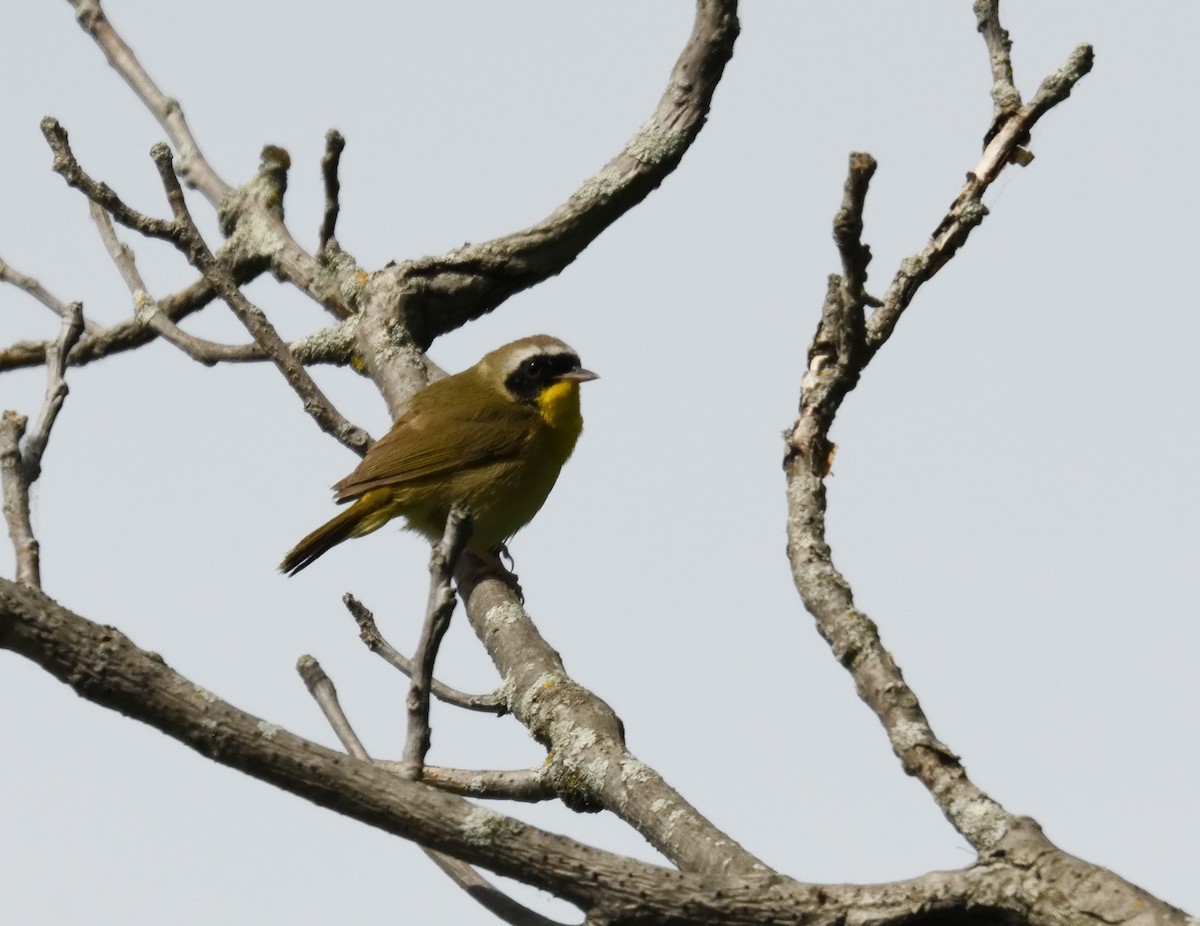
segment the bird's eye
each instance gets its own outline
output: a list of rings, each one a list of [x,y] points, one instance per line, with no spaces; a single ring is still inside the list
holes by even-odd
[[[523,373],[530,378],[538,378],[548,370],[548,358],[544,357],[535,357],[526,361],[522,366]]]

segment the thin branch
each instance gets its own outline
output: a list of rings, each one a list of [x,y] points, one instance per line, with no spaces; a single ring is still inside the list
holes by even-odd
[[[260,359],[266,357],[259,345],[225,345],[190,335],[164,315],[158,303],[150,294],[136,266],[135,255],[131,248],[119,240],[108,212],[93,201],[89,201],[90,214],[99,229],[101,238],[130,292],[136,316],[163,338],[197,362],[211,366],[219,361],[237,358],[248,359],[252,351]]]
[[[55,155],[54,168],[68,183],[110,213],[116,221],[145,235],[171,242],[210,283],[276,365],[304,403],[305,409],[323,430],[360,455],[371,443],[369,435],[346,420],[327,399],[260,310],[244,296],[228,268],[214,257],[194,224],[174,170],[170,150],[163,143],[152,146],[151,153],[174,217],[173,221],[151,218],[129,207],[107,185],[96,182],[85,173],[71,151],[67,134],[55,120],[48,117],[42,121],[42,131]]]
[[[392,647],[380,633],[372,612],[349,592],[343,596],[343,602],[359,626],[360,638],[368,648],[406,676],[411,677],[413,666],[410,660]],[[469,710],[500,715],[507,713],[507,707],[497,694],[475,695],[464,693],[432,678],[430,688],[431,694],[442,702]]]
[[[152,146],[151,155],[155,162],[178,228],[179,239],[176,243],[192,265],[206,277],[263,350],[269,355],[288,383],[302,400],[306,410],[322,430],[359,455],[364,454],[372,442],[370,436],[342,416],[320,389],[299,360],[295,357],[261,310],[246,298],[226,267],[213,256],[192,219],[174,171],[170,149],[165,144]]]
[[[501,891],[480,875],[476,869],[469,864],[442,853],[426,852],[440,869],[482,906],[509,926],[567,926],[544,916],[520,904]]]
[[[975,0],[974,9],[977,21],[977,29],[983,37],[986,44],[993,80],[991,92],[994,106],[993,124],[985,138],[985,145],[1008,118],[1021,107],[1021,98],[1014,82],[1011,58],[1012,43],[1008,31],[1002,27],[999,18],[999,0]]]
[[[23,290],[40,303],[61,317],[65,317],[70,308],[70,304],[62,302],[46,290],[35,278],[21,273],[0,258],[0,281],[9,283]],[[104,330],[103,326],[89,319],[85,318],[83,322],[85,332],[89,334],[97,334]]]
[[[40,548],[32,528],[30,501],[30,487],[41,475],[41,464],[53,427],[69,389],[64,378],[67,354],[83,332],[82,305],[76,302],[65,307],[58,337],[46,349],[47,384],[42,407],[34,428],[26,437],[27,418],[14,410],[5,410],[0,421],[0,490],[3,496],[3,511],[15,552],[17,581],[35,587],[41,587]]]
[[[115,628],[90,622],[56,603],[37,589],[0,579],[0,647],[27,657],[88,700],[147,723],[208,758],[382,830],[549,891],[573,903],[590,906],[612,889],[630,898],[663,882],[681,884],[679,873],[596,849],[416,783],[402,780],[392,772],[325,748],[234,707],[173,670],[159,655],[141,650]]]
[[[422,847],[428,857],[453,881],[484,907],[515,926],[559,926],[516,902],[484,878],[469,864],[446,854]],[[298,659],[297,670],[348,754],[360,760],[371,761],[370,757],[342,709],[334,685],[314,657],[306,655]],[[400,763],[377,762],[376,765],[399,772]]]
[[[27,418],[13,410],[5,410],[0,417],[0,485],[3,491],[3,511],[15,552],[17,582],[35,587],[40,587],[39,545],[33,532],[30,515],[29,489],[30,483],[22,457],[21,442],[27,423]]]
[[[850,166],[844,188],[843,202],[834,220],[834,238],[840,254],[843,268],[843,285],[846,289],[846,298],[849,303],[860,306],[869,301],[866,292],[867,269],[871,259],[871,249],[862,241],[863,225],[863,213],[868,186],[877,166],[875,159],[867,153],[851,153]]]
[[[547,781],[543,766],[535,769],[499,770],[468,770],[425,765],[422,770],[421,780],[426,784],[444,791],[466,797],[515,801],[531,803],[547,801],[556,798],[554,790]],[[403,775],[403,763],[382,760],[378,763]]]
[[[1047,79],[1029,104],[1014,111],[997,127],[990,128],[982,160],[921,254],[905,260],[880,304],[862,326],[860,289],[869,252],[856,246],[862,229],[858,222],[869,176],[852,160],[843,209],[834,225],[846,278],[832,277],[802,382],[800,412],[789,436],[785,460],[788,506],[788,554],[798,592],[837,659],[852,673],[859,695],[881,720],[904,769],[924,784],[954,828],[980,852],[992,851],[1025,824],[972,783],[958,757],[934,735],[929,722],[870,618],[855,607],[851,586],[834,565],[825,532],[826,500],[824,481],[835,449],[828,435],[844,397],[855,387],[864,368],[887,339],[920,286],[948,262],[987,213],[980,198],[1006,165],[1023,160],[1016,152],[1042,114],[1069,95],[1071,88],[1092,66],[1091,48],[1080,46],[1061,70]],[[976,9],[997,77],[1011,81],[1007,35],[999,25],[995,3],[979,2]]]
[[[78,366],[145,345],[160,334],[149,322],[149,315],[161,318],[175,328],[177,339],[188,342],[185,352],[201,363],[254,363],[271,359],[258,344],[224,345],[191,336],[178,327],[176,321],[197,311],[217,297],[208,281],[202,279],[180,292],[153,302],[153,313],[149,308],[129,319],[104,328],[93,325],[96,335],[84,334],[69,355],[69,366]],[[288,343],[288,347],[297,360],[307,366],[316,364],[351,365],[357,317],[352,317]],[[0,371],[43,365],[50,341],[22,341],[0,350]],[[240,286],[248,281],[235,274]]]
[[[274,275],[305,292],[337,317],[346,318],[352,314],[345,300],[354,287],[352,277],[319,272],[318,264],[289,234],[280,214],[269,216],[261,209],[262,203],[246,197],[244,188],[233,189],[215,173],[203,156],[177,101],[168,97],[156,85],[106,17],[99,0],[71,0],[79,23],[103,51],[109,63],[123,78],[164,128],[178,156],[178,165],[185,182],[200,191],[212,206],[221,212],[226,233],[231,235],[240,222],[263,223],[258,236],[243,236],[240,245],[254,244],[253,249],[243,254],[224,254],[231,266],[239,269],[244,258],[259,267],[268,263]]]
[[[456,505],[449,512],[443,537],[433,548],[429,565],[430,585],[426,614],[413,662],[415,667],[406,700],[407,728],[401,768],[402,777],[419,781],[431,740],[429,721],[430,690],[437,653],[450,621],[457,600],[451,582],[455,567],[473,531],[473,519],[466,509]]]
[[[219,205],[222,197],[232,189],[214,171],[203,156],[184,116],[179,102],[166,96],[155,84],[129,47],[113,29],[98,0],[69,0],[76,11],[76,20],[103,51],[110,65],[123,78],[168,134],[173,146],[179,153],[180,172],[188,186],[198,189],[214,207]]]
[[[69,366],[82,366],[99,359],[143,346],[158,336],[140,317],[134,317],[103,328],[97,328],[91,333],[85,333],[68,356]],[[162,314],[171,321],[176,322],[202,308],[218,297],[207,280],[200,279],[179,292],[163,298],[159,303]],[[49,342],[39,341],[22,341],[0,350],[0,371],[42,365]],[[252,280],[260,271],[246,272],[244,263],[235,269],[235,276],[242,285]],[[244,359],[266,359],[262,356]]]
[[[967,176],[967,181],[924,249],[918,254],[904,260],[883,298],[883,303],[867,320],[868,348],[872,354],[888,339],[904,310],[911,302],[921,285],[934,276],[953,256],[989,212],[982,202],[983,195],[1008,164],[1026,160],[1021,154],[1033,127],[1045,113],[1068,97],[1075,84],[1091,71],[1094,56],[1091,46],[1085,44],[1077,47],[1062,68],[1047,78],[1032,99],[999,127],[988,131],[991,137],[977,166]]]
[[[335,687],[316,659],[310,655],[304,655],[298,660],[296,668],[310,693],[317,702],[327,720],[348,754],[362,760],[371,760],[368,754],[341,707]]]
[[[466,245],[441,256],[405,261],[377,272],[359,297],[367,323],[359,330],[364,348],[360,352],[373,379],[382,386],[391,374],[373,359],[376,351],[397,341],[385,329],[403,317],[413,346],[422,351],[441,335],[493,310],[510,296],[560,273],[599,235],[649,195],[674,171],[702,128],[739,31],[736,0],[699,0],[691,33],[672,70],[657,107],[620,152],[584,183],[544,220],[529,228],[479,244]],[[385,393],[390,408],[396,409],[396,399]],[[411,387],[411,382],[399,382],[397,388]]]
[[[338,131],[330,129],[326,136],[326,147],[321,163],[324,184],[325,200],[323,217],[319,232],[319,242],[318,253],[324,252],[330,241],[334,239],[337,219],[340,211],[339,197],[340,185],[338,174],[340,158],[345,146],[345,139]]]
[[[83,332],[82,304],[76,302],[69,305],[63,317],[59,335],[46,352],[47,382],[44,401],[37,423],[26,439],[23,454],[23,462],[29,482],[35,482],[41,472],[41,463],[52,429],[69,389],[64,378],[67,363],[66,357]]]

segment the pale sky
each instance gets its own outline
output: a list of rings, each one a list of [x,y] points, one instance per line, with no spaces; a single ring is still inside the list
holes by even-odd
[[[975,782],[1012,812],[1033,815],[1061,848],[1114,870],[1167,901],[1200,913],[1197,689],[1200,423],[1200,313],[1186,273],[1198,251],[1194,50],[1200,7],[1182,0],[1150,4],[1004,2],[1019,87],[1026,96],[1084,40],[1096,46],[1096,69],[1034,132],[1032,166],[1010,170],[985,199],[992,213],[961,253],[920,295],[841,412],[828,518],[835,557],[944,741],[962,757]],[[757,2],[742,10],[743,32],[705,128],[677,172],[560,275],[433,346],[433,358],[456,371],[503,342],[542,330],[567,340],[603,379],[584,387],[585,435],[543,512],[511,545],[531,613],[572,674],[624,718],[630,748],[750,851],[801,881],[882,881],[968,865],[973,855],[891,753],[887,738],[819,637],[792,586],[785,554],[781,432],[790,422],[827,275],[840,267],[829,233],[850,150],[869,150],[880,163],[865,210],[875,292],[925,242],[976,160],[991,114],[990,73],[969,3]],[[109,0],[107,13],[165,92],[179,99],[211,164],[234,185],[250,177],[265,143],[291,152],[288,223],[302,244],[314,249],[322,204],[319,164],[327,128],[343,131],[341,244],[368,269],[513,231],[541,219],[616,152],[648,117],[690,28],[692,3],[402,2],[210,1],[202,5]],[[426,548],[418,538],[389,528],[341,547],[292,580],[274,571],[284,551],[334,512],[328,489],[356,459],[318,431],[277,373],[266,365],[205,369],[160,344],[75,371],[34,499],[46,592],[90,619],[112,624],[224,699],[308,738],[336,743],[292,667],[303,652],[320,658],[372,755],[400,754],[406,682],[363,648],[339,598],[348,589],[374,609],[393,644],[411,651],[424,605]],[[19,924],[495,922],[409,845],[208,761],[156,731],[86,703],[27,661],[5,652],[0,655],[0,920]],[[0,256],[106,325],[131,314],[128,294],[98,241],[83,199],[53,174],[38,119],[57,116],[86,169],[144,211],[167,214],[148,149],[164,135],[59,3],[13,4],[0,43]],[[529,767],[543,756],[518,723],[437,708],[431,763],[469,768]],[[611,818],[537,806],[515,815],[607,848],[657,859],[642,839]],[[439,661],[439,676],[462,690],[489,691],[498,679],[460,618]],[[388,427],[384,406],[368,382],[328,368],[314,374],[343,412],[378,437]],[[247,290],[289,338],[327,323],[317,307],[265,278]],[[10,286],[0,288],[0,341],[53,336],[58,319]],[[150,287],[162,296],[194,278],[173,250],[126,235]],[[43,372],[0,375],[0,407],[37,412]],[[230,342],[247,338],[220,304],[185,327]],[[0,544],[0,573],[13,575],[11,547]],[[192,203],[215,241],[215,223],[196,196]]]

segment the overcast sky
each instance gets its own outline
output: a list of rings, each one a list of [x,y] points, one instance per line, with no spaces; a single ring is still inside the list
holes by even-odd
[[[1084,40],[1096,45],[1096,70],[1035,129],[1032,166],[1010,170],[985,199],[992,213],[953,262],[921,294],[838,418],[829,518],[834,555],[944,740],[980,785],[1012,812],[1034,815],[1058,845],[1199,913],[1197,616],[1200,310],[1188,275],[1197,254],[1195,53],[1200,7],[1189,3],[1004,2],[1020,90],[1027,95]],[[790,422],[827,275],[840,267],[829,234],[850,150],[869,150],[880,162],[866,211],[873,289],[881,292],[902,257],[920,250],[976,160],[991,114],[990,73],[969,3],[756,2],[742,10],[743,32],[705,128],[676,173],[562,274],[433,346],[432,357],[456,371],[500,343],[543,330],[568,340],[602,379],[584,387],[585,436],[544,511],[511,545],[531,613],[572,674],[622,715],[631,749],[753,853],[802,881],[883,881],[970,864],[972,853],[892,755],[885,735],[819,637],[792,587],[785,557],[781,432]],[[303,246],[315,248],[322,203],[318,166],[327,128],[345,133],[339,241],[367,269],[503,234],[540,220],[618,150],[650,114],[691,24],[691,2],[272,2],[108,0],[109,16],[166,93],[179,99],[210,162],[229,183],[245,181],[267,142],[291,152],[288,223]],[[364,649],[339,599],[349,589],[376,611],[391,642],[410,651],[424,604],[426,551],[419,538],[390,529],[340,547],[295,579],[275,573],[281,554],[334,511],[327,487],[353,468],[353,455],[318,432],[279,376],[268,366],[202,368],[163,343],[75,371],[35,496],[46,592],[92,620],[116,625],[193,680],[242,708],[330,746],[336,742],[292,668],[302,652],[320,658],[372,755],[399,755],[405,682]],[[22,924],[398,922],[492,923],[412,846],[207,761],[160,733],[87,703],[22,658],[0,653],[0,920]],[[0,256],[107,325],[130,315],[128,294],[98,241],[83,199],[52,174],[38,119],[59,117],[85,167],[144,211],[167,213],[147,150],[164,135],[59,2],[11,4],[0,46]],[[518,723],[435,708],[432,763],[470,768],[527,767],[543,757]],[[517,815],[605,847],[655,859],[643,840],[609,817],[526,806]],[[481,648],[458,619],[438,668],[447,683],[484,692],[498,681]],[[314,374],[347,416],[380,436],[387,412],[370,384],[341,369]],[[317,308],[266,278],[247,290],[290,338],[327,323]],[[0,288],[1,341],[54,336],[58,320],[15,289]],[[156,296],[194,278],[170,248],[127,237]],[[43,374],[0,375],[0,406],[36,413]],[[186,326],[211,338],[246,340],[220,304]]]

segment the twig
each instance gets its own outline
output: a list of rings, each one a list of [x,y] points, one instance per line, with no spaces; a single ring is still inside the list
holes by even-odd
[[[1027,141],[1032,128],[1047,111],[1067,98],[1075,84],[1090,72],[1093,62],[1092,46],[1084,44],[1074,50],[1064,66],[1045,80],[1033,98],[1000,126],[992,129],[980,162],[968,175],[965,185],[934,232],[930,241],[920,253],[904,260],[883,298],[883,303],[867,320],[868,350],[873,354],[889,337],[904,310],[910,303],[921,285],[936,274],[953,256],[989,212],[982,202],[983,195],[1007,165],[1025,160],[1018,152]]]
[[[859,694],[880,719],[905,770],[923,783],[951,823],[980,852],[994,849],[1005,836],[1018,832],[1022,823],[970,781],[958,757],[937,739],[913,692],[881,640],[876,625],[855,606],[850,585],[834,565],[825,530],[826,502],[824,479],[828,473],[834,447],[828,436],[840,405],[878,349],[884,344],[920,286],[948,262],[987,213],[980,197],[1007,164],[1024,160],[1016,152],[1042,114],[1069,95],[1071,88],[1091,68],[1091,48],[1081,45],[1060,71],[1048,78],[1028,105],[1015,109],[989,131],[983,158],[921,255],[904,260],[881,304],[861,326],[861,304],[856,297],[870,252],[857,246],[862,227],[857,222],[869,175],[852,163],[843,209],[834,225],[846,278],[832,277],[802,383],[800,414],[790,433],[785,459],[788,505],[788,554],[796,587],[837,659],[852,673]],[[1011,82],[1008,37],[997,20],[996,3],[982,0],[975,5],[998,82]]]
[[[412,677],[412,661],[393,648],[379,631],[372,612],[349,592],[343,596],[343,602],[359,626],[360,638],[372,652],[376,653],[406,676]],[[436,679],[431,679],[430,693],[442,702],[465,709],[503,716],[507,711],[507,706],[496,694],[480,695],[467,694],[442,683]]]
[[[509,770],[467,770],[425,765],[422,770],[421,781],[440,790],[468,797],[516,801],[533,803],[554,799],[556,794],[544,775],[544,768]],[[405,763],[383,760],[377,763],[392,769],[403,776]]]
[[[340,209],[339,199],[340,185],[338,173],[340,158],[345,146],[345,139],[338,131],[331,129],[326,133],[326,147],[321,163],[324,185],[325,201],[323,218],[319,231],[319,245],[318,252],[323,252],[335,235],[336,224]]]
[[[21,440],[25,432],[27,418],[13,410],[5,410],[0,417],[0,480],[3,490],[3,511],[16,556],[16,582],[40,588],[39,545],[33,532],[30,516],[29,491],[30,486],[21,454]]]
[[[447,876],[485,908],[515,926],[559,926],[513,900],[480,875],[473,866],[445,854],[422,847],[426,854]],[[354,731],[339,702],[335,687],[315,658],[306,654],[297,661],[297,670],[348,754],[369,762],[370,756]],[[376,762],[379,766],[390,767],[398,763]]]
[[[46,394],[36,424],[26,438],[25,429],[30,420],[13,410],[6,410],[0,421],[0,488],[4,494],[4,515],[17,559],[17,581],[40,589],[42,584],[41,552],[30,516],[29,489],[42,473],[42,458],[68,390],[64,375],[67,355],[83,333],[83,306],[77,301],[65,307],[59,334],[46,349]]]
[[[222,197],[232,189],[214,171],[203,156],[185,118],[179,102],[165,95],[155,84],[129,47],[114,30],[101,7],[100,0],[71,0],[79,24],[92,38],[104,53],[109,63],[134,91],[166,131],[175,149],[180,152],[179,163],[180,171],[188,185],[199,190],[214,207],[219,205]]]
[[[68,305],[61,324],[59,336],[47,350],[46,362],[47,370],[47,383],[44,401],[36,425],[26,438],[23,454],[23,463],[28,481],[32,483],[40,476],[42,459],[55,421],[69,390],[64,378],[66,366],[66,357],[83,332],[82,305],[76,302]]]
[[[173,167],[171,152],[165,144],[157,144],[150,150],[174,217],[173,221],[151,218],[129,207],[107,185],[96,182],[85,173],[71,151],[67,134],[56,120],[48,117],[42,121],[42,131],[55,155],[54,168],[68,183],[109,212],[117,222],[148,236],[169,241],[179,249],[196,269],[200,271],[273,361],[302,400],[306,410],[322,429],[361,456],[371,443],[369,435],[346,420],[328,400],[261,311],[244,296],[228,268],[214,257],[193,222]]]
[[[134,251],[117,238],[109,213],[95,202],[89,201],[90,214],[97,225],[103,242],[131,294],[135,315],[162,337],[197,362],[210,366],[221,360],[246,357],[251,351],[261,359],[266,356],[258,345],[225,345],[194,336],[181,329],[163,313],[157,301],[150,295],[136,266]]]
[[[985,138],[985,145],[1005,121],[1021,107],[1020,94],[1015,86],[1011,60],[1012,43],[1008,31],[1001,26],[999,18],[999,0],[975,0],[974,9],[977,20],[977,28],[985,40],[993,79],[991,94],[994,106],[993,124]]]
[[[316,659],[310,655],[302,655],[297,662],[296,668],[310,693],[317,702],[327,720],[348,754],[360,759],[369,760],[370,756],[355,732],[340,705],[335,687]]]
[[[877,166],[875,159],[869,154],[856,152],[850,155],[850,166],[844,188],[843,202],[834,220],[834,238],[840,254],[843,268],[843,284],[848,302],[861,307],[866,302],[879,303],[866,296],[867,269],[871,259],[871,249],[862,241],[863,221],[866,193]]]
[[[544,916],[520,904],[498,889],[483,877],[469,864],[442,853],[427,851],[427,854],[441,870],[487,910],[510,926],[567,926]]]
[[[179,332],[178,337],[191,341],[199,362],[253,363],[271,359],[258,344],[226,345],[195,338],[178,328],[174,321],[192,314],[217,297],[208,281],[201,279],[178,293],[154,301],[154,315],[167,321]],[[160,334],[147,322],[148,311],[104,328],[91,323],[95,334],[84,334],[69,355],[69,366],[82,366],[99,359],[143,346]],[[288,348],[303,365],[325,364],[349,365],[353,351],[355,316],[288,343]],[[0,350],[0,371],[42,365],[51,341],[21,341]]]
[[[46,347],[47,382],[44,400],[35,427],[26,435],[28,419],[14,410],[5,410],[0,421],[0,488],[3,494],[3,511],[16,556],[16,577],[18,582],[41,588],[40,549],[32,528],[29,495],[31,486],[41,475],[41,464],[53,427],[69,389],[64,378],[67,355],[83,331],[82,305],[76,302],[65,306],[59,336]]]
[[[0,258],[0,281],[6,282],[23,290],[40,303],[61,317],[65,316],[69,309],[69,304],[63,302],[52,295],[35,278],[21,273]],[[91,334],[96,334],[104,331],[104,327],[89,319],[84,319],[83,323],[85,332]]]
[[[137,316],[103,328],[94,327],[91,333],[85,332],[68,356],[70,366],[80,366],[111,355],[140,347],[154,339],[158,335]],[[208,280],[200,279],[177,293],[163,298],[159,303],[163,315],[175,322],[202,308],[216,298],[216,294]],[[42,365],[49,341],[22,341],[0,350],[0,371]],[[251,281],[258,273],[238,269],[236,276],[241,284]],[[261,356],[253,359],[264,359],[265,355],[255,346]]]
[[[450,510],[442,540],[433,547],[429,568],[431,578],[426,615],[421,634],[413,659],[414,670],[406,701],[408,722],[400,774],[411,780],[420,779],[431,737],[429,722],[430,689],[437,652],[449,624],[456,600],[451,580],[458,561],[472,532],[473,523],[469,511],[457,505]]]

